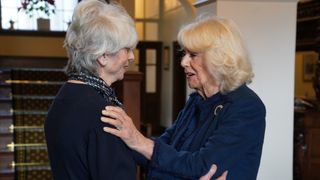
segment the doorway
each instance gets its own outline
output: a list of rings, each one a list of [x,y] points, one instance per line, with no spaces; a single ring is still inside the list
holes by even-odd
[[[156,136],[162,133],[162,129],[160,125],[161,101],[161,72],[162,50],[162,42],[156,41],[140,41],[137,46],[138,53],[137,64],[138,62],[139,71],[143,73],[144,77],[141,84],[141,120],[142,126],[147,128],[148,134],[152,136]]]

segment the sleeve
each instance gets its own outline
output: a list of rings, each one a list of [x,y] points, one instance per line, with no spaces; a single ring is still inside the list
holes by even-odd
[[[128,172],[131,167],[125,167],[125,158],[132,159],[132,157],[127,157],[126,152],[123,151],[123,146],[122,142],[112,135],[103,132],[102,127],[101,128],[97,128],[93,130],[89,133],[88,144],[88,155],[87,159],[89,166],[89,170],[91,179],[96,180],[114,180],[117,175],[121,173],[117,163],[121,161],[123,166],[122,169],[128,169]],[[127,154],[130,156],[132,155],[128,152]],[[117,174],[114,173],[117,172]]]
[[[227,109],[226,107],[224,113],[221,112],[219,119],[222,122],[218,122],[219,127],[210,134],[210,138],[206,141],[205,145],[196,152],[178,151],[161,139],[157,139],[155,142],[154,152],[150,164],[151,168],[159,171],[171,173],[176,176],[187,178],[198,178],[208,172],[212,164],[217,164],[218,170],[214,177],[218,177],[223,172],[231,168],[252,146],[262,146],[265,127],[265,107],[261,101],[257,102],[257,100],[248,100],[235,104],[231,104]]]
[[[170,144],[170,141],[176,130],[176,129],[179,125],[179,124],[183,122],[182,118],[185,110],[187,108],[184,108],[184,109],[180,111],[175,122],[168,128],[165,131],[161,136],[156,139],[158,139],[167,144]],[[139,153],[135,151],[132,151],[133,156],[136,162],[141,166],[146,167],[148,166],[150,161],[144,157],[144,156]],[[190,98],[189,101],[187,103],[186,107],[190,106],[191,103],[192,105]],[[153,140],[155,140],[154,138]]]
[[[88,143],[88,158],[87,158],[89,166],[89,170],[91,178],[96,180],[100,180],[104,179],[106,180],[110,179],[111,180],[111,173],[108,173],[108,169],[109,171],[111,167],[109,162],[112,162],[112,154],[114,153],[112,148],[112,144],[114,143],[110,135],[106,133],[107,134],[100,134],[98,130],[94,130],[89,134]]]
[[[180,112],[177,119],[173,125],[165,130],[165,132],[157,139],[161,139],[161,141],[167,144],[171,141],[170,140],[174,133],[176,129],[177,123],[179,119],[180,115],[181,117],[182,112]],[[139,153],[135,151],[132,151],[132,152],[134,159],[140,166],[147,167],[149,163],[149,160],[144,157],[144,156]]]
[[[137,164],[143,167],[147,167],[149,162],[147,158],[146,158],[141,154],[133,150],[132,149],[132,154],[134,159]]]

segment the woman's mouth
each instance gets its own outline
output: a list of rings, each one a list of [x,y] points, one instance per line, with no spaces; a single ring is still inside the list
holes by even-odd
[[[186,74],[186,78],[189,78],[195,75],[195,73],[188,72],[184,73]]]

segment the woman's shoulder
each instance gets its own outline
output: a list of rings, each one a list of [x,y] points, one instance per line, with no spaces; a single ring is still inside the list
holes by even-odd
[[[83,120],[88,119],[93,116],[96,118],[100,117],[101,111],[108,103],[106,101],[95,89],[90,86],[83,84],[65,83],[61,88],[54,101],[55,107],[61,109],[65,112],[71,115],[79,117],[82,117]]]
[[[61,88],[58,93],[56,97],[57,100],[67,100],[70,102],[74,102],[85,105],[88,104],[97,104],[102,103],[105,101],[104,100],[100,94],[92,87],[88,85],[84,84],[69,83],[65,83]]]
[[[226,97],[230,103],[240,107],[246,106],[247,107],[253,107],[261,109],[265,109],[265,106],[263,102],[259,96],[250,88],[246,85],[242,85],[242,86],[227,94]]]
[[[246,85],[243,85],[234,90],[226,94],[226,97],[227,95],[228,99],[233,100],[239,100],[243,99],[241,100],[248,99],[260,99],[260,98],[256,93],[255,91],[254,91]]]

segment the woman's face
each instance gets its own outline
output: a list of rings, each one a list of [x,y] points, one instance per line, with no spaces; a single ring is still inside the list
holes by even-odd
[[[127,70],[129,66],[130,63],[134,61],[134,54],[132,49],[128,48],[122,48],[116,53],[111,55],[107,55],[108,57],[107,63],[106,66],[106,73],[109,77],[111,82],[110,81],[110,86],[113,82],[121,80],[124,78],[124,74]]]
[[[216,86],[212,77],[208,71],[207,67],[206,67],[204,58],[202,53],[194,53],[187,50],[184,50],[184,55],[182,58],[181,65],[184,69],[184,70],[188,84],[189,87],[196,90],[202,95],[206,97],[210,96],[214,94],[218,91],[218,87]]]

